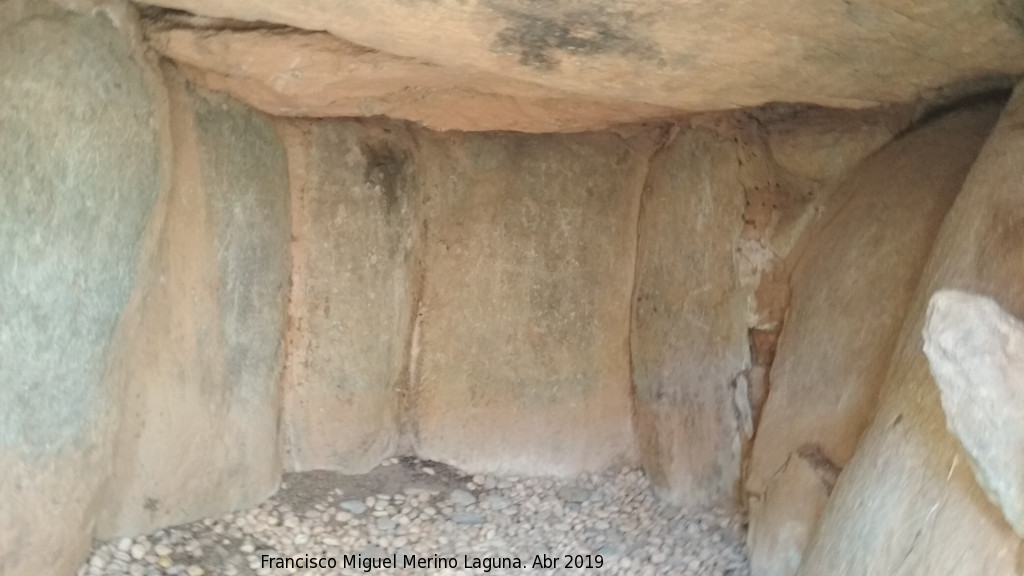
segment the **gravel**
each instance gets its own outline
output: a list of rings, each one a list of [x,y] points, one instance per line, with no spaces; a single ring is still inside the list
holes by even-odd
[[[362,565],[343,567],[346,556],[380,566],[381,558],[395,560],[398,567],[374,567],[368,573],[405,575],[536,574],[598,574],[644,576],[667,574],[687,576],[750,576],[743,546],[743,519],[717,510],[682,510],[656,499],[641,471],[627,468],[599,475],[585,475],[570,480],[465,475],[442,464],[406,458],[389,460],[368,475],[355,477],[323,472],[287,475],[280,491],[261,506],[136,537],[99,544],[78,572],[78,576],[246,576],[367,574]],[[337,567],[271,567],[260,563],[264,555],[274,559],[310,558],[322,564],[332,560]],[[455,558],[457,566],[403,566],[407,554],[427,562]],[[566,568],[566,562],[579,563],[582,567]]]

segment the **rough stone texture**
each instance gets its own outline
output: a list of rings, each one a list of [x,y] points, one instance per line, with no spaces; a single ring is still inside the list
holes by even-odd
[[[978,0],[906,1],[894,6],[891,0],[864,0],[856,2],[822,2],[818,0],[786,0],[771,3],[724,0],[637,0],[627,3],[604,0],[577,0],[570,2],[538,2],[534,0],[469,0],[457,2],[390,0],[270,0],[146,0],[150,4],[188,10],[201,15],[285,24],[310,30],[323,30],[358,45],[459,70],[480,70],[594,98],[624,100],[693,111],[757,105],[767,102],[803,102],[842,107],[857,107],[911,99],[934,88],[997,73],[1024,72],[1024,7],[1010,0]]]
[[[296,126],[291,147],[295,222],[295,272],[292,305],[291,350],[284,425],[290,469],[334,469],[354,473],[366,472],[397,449],[399,438],[400,391],[407,378],[407,357],[414,303],[413,252],[417,228],[414,221],[419,183],[411,136],[400,124],[345,121],[320,121]]]
[[[420,161],[425,177],[426,213],[422,297],[414,339],[412,409],[418,455],[475,471],[557,474],[602,469],[617,461],[634,457],[630,422],[629,307],[635,249],[637,206],[654,140],[650,132],[626,138],[607,133],[566,136],[454,135],[424,148]]]
[[[891,140],[908,122],[909,111],[901,108],[876,111],[859,111],[810,108],[787,114],[780,112],[779,117],[765,120],[766,135],[774,160],[793,175],[817,184],[824,184],[845,176],[851,167]]]
[[[761,246],[753,250],[744,245],[745,251],[768,253],[769,262],[752,268],[763,273],[760,278],[755,326],[764,330],[778,330],[788,305],[788,285],[793,266],[808,243],[800,241],[813,236],[834,196],[847,191],[839,187],[844,177],[862,160],[898,135],[910,123],[913,110],[905,105],[871,110],[841,110],[777,104],[750,111],[763,133],[761,146],[770,160],[770,186],[748,195],[748,205],[745,211],[744,241],[756,240]],[[756,159],[748,152],[745,165]],[[765,177],[755,174],[762,182]]]
[[[820,218],[830,204],[833,195],[847,191],[839,186],[846,176],[864,159],[890,141],[909,126],[912,111],[905,107],[890,109],[855,111],[812,108],[761,120],[764,127],[766,144],[775,163],[775,174],[780,186],[788,192],[789,201],[778,208],[779,214],[772,220],[771,249],[778,254],[791,254],[813,221]]]
[[[749,365],[745,296],[739,286],[734,259],[743,222],[745,197],[740,178],[739,147],[734,140],[702,126],[684,129],[654,159],[642,202],[631,339],[635,421],[643,464],[654,485],[665,496],[678,503],[695,506],[735,503],[740,471],[740,427],[735,400],[737,378]]]
[[[776,476],[803,445],[813,446],[832,467],[848,463],[869,420],[902,322],[935,237],[999,111],[994,106],[975,111],[954,114],[915,131],[883,148],[856,168],[834,194],[836,201],[824,229],[811,240],[791,278],[792,299],[771,373],[771,390],[757,433],[745,487],[751,500],[751,518],[760,533],[751,534],[751,554],[759,574],[793,574],[824,505],[820,486],[811,485],[807,494],[785,485],[787,475]],[[808,499],[818,501],[817,509],[808,506]],[[780,564],[768,570],[774,556]],[[788,551],[777,557],[781,547]]]
[[[747,538],[751,564],[751,572],[756,576],[791,576],[798,570],[807,543],[811,538],[826,504],[835,480],[834,474],[821,470],[812,454],[804,455],[794,451],[774,477],[770,498],[765,498],[755,506],[751,506]]]
[[[790,285],[792,270],[823,224],[826,207],[842,201],[842,195],[850,190],[837,190],[844,176],[864,158],[889,141],[909,124],[913,110],[905,105],[867,111],[855,111],[777,104],[737,114],[747,126],[739,140],[740,179],[746,198],[737,263],[739,282],[748,299],[747,310],[752,365],[746,375],[750,428],[756,429],[770,386],[769,371],[774,361],[778,338],[790,301]],[[749,458],[751,444],[749,437],[744,444],[744,457]]]
[[[89,550],[97,491],[105,473],[104,448],[112,391],[104,384],[107,350],[133,286],[142,237],[161,185],[157,107],[141,63],[109,20],[62,13],[37,5],[4,4],[5,17],[0,36],[0,250],[0,454],[0,572],[6,576],[71,573]]]
[[[510,130],[528,132],[558,132],[602,129],[615,124],[679,115],[677,110],[650,105],[589,99],[532,83],[474,70],[457,70],[367,49],[341,40],[327,33],[301,33],[272,30],[213,30],[168,24],[165,19],[148,30],[149,42],[164,55],[186,66],[189,76],[202,85],[231,94],[268,113],[285,116],[330,117],[384,116],[418,122],[434,130]]]
[[[1004,311],[991,299],[952,290],[936,292],[931,298],[924,328],[924,348],[931,372],[939,388],[948,428],[956,436],[967,453],[976,478],[992,502],[998,506],[1018,535],[1024,535],[1024,464],[1021,460],[1024,435],[1021,425],[1024,420],[1024,324]]]
[[[935,575],[1015,574],[1020,541],[975,480],[957,439],[947,431],[938,389],[929,372],[921,337],[927,304],[932,294],[941,289],[955,289],[989,296],[1014,316],[1024,316],[1024,200],[1024,135],[1019,128],[1024,120],[1024,90],[1018,89],[976,161],[942,227],[903,326],[883,386],[879,408],[849,465],[844,470],[799,575],[844,574],[854,576],[870,574]]]
[[[282,145],[268,120],[221,95],[198,94],[172,73],[169,77],[174,165],[172,186],[165,201],[160,238],[152,254],[147,254],[147,273],[139,282],[141,304],[124,320],[126,336],[115,350],[113,378],[124,390],[119,406],[121,417],[114,447],[113,471],[98,528],[100,535],[134,534],[253,504],[275,491],[281,473],[276,429],[280,411],[278,383],[283,362],[286,301],[290,270],[287,165]]]

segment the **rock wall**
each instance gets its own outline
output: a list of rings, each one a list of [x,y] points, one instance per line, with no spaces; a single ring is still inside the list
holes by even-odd
[[[919,349],[924,303],[935,289],[953,287],[983,293],[1020,316],[1021,228],[1019,124],[1024,96],[1011,106],[947,219],[900,336],[895,335],[936,225],[986,132],[992,111],[954,114],[907,137],[871,160],[843,187],[831,188],[851,164],[887,139],[899,122],[837,119],[837,135],[821,135],[822,126],[744,112],[676,125],[568,135],[438,133],[386,120],[271,121],[226,97],[194,88],[169,64],[161,70],[143,55],[131,8],[83,16],[15,1],[0,16],[0,115],[0,249],[0,435],[1,501],[0,546],[0,573],[37,574],[40,553],[56,573],[70,573],[95,537],[135,533],[255,503],[275,488],[282,468],[366,471],[390,455],[413,453],[471,470],[520,474],[572,474],[640,460],[664,496],[687,506],[735,505],[747,442],[772,379],[776,386],[759,429],[748,489],[764,498],[754,510],[754,551],[777,551],[782,573],[791,574],[828,498],[827,485],[853,451],[881,381],[887,381],[883,408],[840,482],[803,573],[948,572],[958,553],[997,574],[1017,550],[1008,526],[966,469],[967,456],[941,425],[946,421]],[[771,380],[765,376],[791,295],[794,302]],[[790,291],[789,270],[799,253],[803,256]],[[820,220],[825,197],[836,207]]]
[[[160,101],[146,64],[106,17],[88,17],[62,12],[40,3],[28,7],[7,3],[0,36],[0,172],[0,315],[0,534],[0,573],[11,576],[72,573],[90,547],[100,486],[109,467],[108,435],[117,392],[105,378],[110,347],[135,282],[144,232],[162,185]]]
[[[818,152],[824,167],[785,169],[775,162],[761,122],[741,113],[672,128],[636,129],[620,133],[553,136],[441,134],[387,121],[286,121],[293,203],[293,277],[284,441],[291,468],[365,471],[391,454],[413,452],[476,470],[567,473],[598,468],[635,457],[632,412],[637,411],[648,469],[674,498],[694,504],[733,502],[739,478],[743,439],[753,426],[748,410],[743,423],[737,421],[737,378],[748,367],[748,329],[777,329],[787,297],[762,296],[764,253],[772,266],[788,257],[801,231],[820,214],[820,200],[814,197],[844,166],[892,133],[876,116],[841,117],[838,159]],[[780,138],[791,150],[818,140],[803,123]],[[701,408],[683,409],[687,389],[703,399]],[[791,119],[782,115],[765,121],[778,134]],[[619,316],[629,312],[634,280],[638,279],[635,318]],[[693,371],[686,386],[665,371]],[[652,207],[638,216],[641,190]],[[632,406],[631,375],[642,399]],[[637,270],[631,269],[638,239],[641,245]],[[747,254],[745,243],[757,243],[761,252]],[[662,401],[669,393],[678,395],[672,406]],[[774,283],[789,279],[774,269]],[[776,174],[789,178],[783,191]]]
[[[126,336],[114,347],[112,379],[123,392],[118,405],[120,415],[112,470],[98,535],[136,534],[257,503],[275,491],[280,475],[277,434],[280,405],[278,383],[284,358],[284,331],[290,271],[290,228],[287,170],[284,148],[268,120],[223,96],[195,91],[167,67],[171,120],[172,185],[163,203],[157,246],[146,256],[146,271],[137,284],[139,302],[121,322]]]
[[[1018,127],[1024,119],[1024,90],[1018,88],[978,157],[940,231],[899,336],[884,382],[878,411],[840,479],[799,575],[892,573],[930,575],[1017,574],[1019,540],[995,505],[989,502],[973,476],[967,454],[947,428],[939,394],[922,350],[922,330],[928,301],[937,290],[955,289],[988,296],[1016,317],[1024,316],[1024,285],[1019,281],[1024,271],[1024,190],[1024,140]]]
[[[291,470],[336,469],[352,473],[366,472],[398,449],[401,431],[400,421],[401,391],[405,388],[414,299],[413,272],[418,223],[418,202],[421,186],[411,135],[402,125],[384,122],[320,121],[291,125],[289,133],[294,211],[295,267],[291,314],[289,374],[285,394],[284,440]]]
[[[96,537],[135,533],[259,502],[277,487],[280,469],[277,451],[278,380],[284,354],[283,337],[289,272],[289,223],[286,161],[281,143],[267,120],[226,98],[192,91],[168,68],[165,76],[141,48],[138,22],[130,8],[122,5],[80,14],[43,4],[7,3],[0,43],[0,93],[7,104],[0,111],[0,192],[0,244],[7,255],[0,265],[0,466],[0,573],[11,576],[72,573]]]
[[[411,420],[418,454],[469,469],[524,474],[563,474],[599,469],[634,457],[630,418],[629,311],[635,249],[637,205],[655,140],[651,132],[641,132],[628,138],[606,133],[569,136],[451,135],[424,147],[418,162],[423,170],[426,221],[423,242],[423,276],[412,360]]]
[[[654,157],[641,212],[632,333],[635,418],[644,466],[664,496],[691,506],[737,505],[741,474],[770,384],[767,372],[774,360],[776,339],[790,301],[789,282],[793,264],[806,247],[802,240],[817,231],[830,198],[839,201],[849,194],[835,186],[845,173],[861,159],[890,139],[908,121],[904,111],[844,112],[782,106],[691,121]]]
[[[671,500],[696,507],[734,502],[741,464],[740,427],[734,401],[734,382],[749,365],[745,296],[739,286],[734,258],[743,224],[745,191],[739,179],[738,145],[709,128],[696,127],[680,132],[655,158],[642,202],[631,337],[635,419],[642,460],[655,485]]]
[[[995,106],[945,117],[893,142],[859,165],[836,191],[826,226],[805,249],[790,281],[791,300],[771,374],[771,391],[757,432],[746,487],[750,500],[751,527],[749,537],[752,565],[755,575],[794,575],[841,468],[849,461],[874,410],[876,398],[903,319],[936,234],[999,111]]]

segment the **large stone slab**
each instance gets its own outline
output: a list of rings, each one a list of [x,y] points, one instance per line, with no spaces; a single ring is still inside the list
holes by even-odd
[[[354,44],[460,71],[484,71],[602,100],[621,100],[695,111],[758,105],[767,102],[801,102],[841,107],[863,107],[883,102],[906,101],[939,87],[999,73],[1018,74],[1024,71],[1024,9],[1009,0],[907,0],[894,5],[892,0],[743,2],[728,0],[664,0],[541,2],[534,0],[471,0],[449,1],[363,0],[146,0],[146,3],[187,10],[198,14],[289,25],[308,30],[326,31]],[[317,58],[315,51],[295,55],[297,60]]]
[[[924,329],[924,348],[931,372],[939,388],[948,428],[958,439],[967,453],[976,478],[990,500],[999,507],[1018,535],[1024,535],[1024,462],[1020,459],[1024,451],[1024,372],[1024,323],[1002,309],[991,299],[954,290],[935,292],[930,301]]]
[[[413,343],[412,415],[416,450],[423,457],[447,462],[469,470],[529,474],[565,474],[598,469],[635,457],[630,419],[629,314],[635,249],[637,205],[653,143],[652,134],[642,132],[628,139],[610,133],[568,136],[450,135],[422,147],[420,159],[426,200],[422,294]]]
[[[676,110],[652,105],[586,98],[547,87],[486,72],[454,69],[371,50],[344,41],[327,33],[283,33],[279,30],[214,30],[192,26],[188,20],[172,24],[166,17],[148,30],[147,38],[158,51],[182,64],[189,77],[205,86],[229,93],[261,110],[276,115],[298,117],[332,117],[383,116],[414,121],[435,130],[510,130],[526,132],[563,132],[602,129],[612,125],[678,115]]]
[[[400,437],[400,393],[407,381],[407,360],[414,304],[413,251],[418,228],[416,222],[419,181],[412,137],[400,124],[347,121],[317,121],[293,125],[290,130],[295,246],[295,266],[290,343],[292,353],[286,387],[285,440],[291,470],[336,469],[351,473],[364,473],[397,450]]]
[[[194,91],[177,75],[168,70],[173,158],[172,186],[164,199],[159,239],[137,288],[139,302],[122,321],[125,337],[116,345],[112,381],[123,390],[118,407],[120,418],[114,449],[113,469],[99,523],[100,536],[137,534],[258,503],[276,489],[281,473],[277,434],[280,407],[278,384],[284,359],[284,337],[290,269],[290,230],[287,163],[282,145],[269,120],[227,97]]]
[[[641,207],[631,339],[635,422],[643,466],[662,495],[678,503],[692,506],[733,505],[737,496],[741,456],[741,424],[737,414],[735,383],[749,365],[746,297],[739,284],[734,255],[739,247],[746,197],[740,174],[740,145],[732,138],[709,127],[689,127],[680,132],[653,160]]]
[[[0,254],[0,465],[0,572],[6,576],[70,575],[91,546],[98,491],[107,469],[105,440],[116,393],[104,380],[110,343],[133,287],[143,234],[161,186],[159,108],[142,61],[108,19],[62,13],[40,4],[5,3],[0,40]]]
[[[785,484],[791,480],[780,472],[801,449],[817,452],[826,467],[841,468],[851,459],[864,428],[868,425],[901,325],[938,230],[999,112],[995,106],[974,111],[954,114],[915,131],[883,148],[856,168],[833,195],[835,199],[824,229],[809,241],[790,281],[791,301],[770,376],[771,390],[756,436],[746,486],[751,508],[751,555],[757,574],[792,575],[799,566],[801,555],[815,529],[831,487],[818,483],[808,484],[806,493]]]
[[[822,226],[827,225],[826,208],[843,201],[843,194],[849,192],[839,186],[846,175],[866,157],[905,130],[912,119],[913,110],[907,106],[868,110],[843,110],[776,104],[741,113],[756,126],[753,134],[741,139],[741,162],[746,176],[741,178],[747,191],[743,230],[737,260],[740,285],[748,291],[748,325],[750,329],[751,365],[746,377],[751,429],[757,429],[770,386],[769,372],[774,360],[779,336],[791,298],[790,284],[793,269]],[[753,437],[745,433],[744,458],[749,461]]]
[[[1015,317],[1024,315],[1024,197],[1024,135],[1019,128],[1024,119],[1024,90],[1018,88],[981,152],[940,231],[895,348],[886,376],[878,409],[855,454],[841,477],[799,573],[808,576],[823,574],[867,575],[878,574],[934,575],[1017,574],[1019,539],[976,481],[958,439],[948,432],[939,392],[922,349],[922,330],[929,298],[940,289],[956,289],[990,297]]]

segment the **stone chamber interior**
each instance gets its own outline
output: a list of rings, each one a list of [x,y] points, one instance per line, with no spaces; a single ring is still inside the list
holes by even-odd
[[[1024,9],[1005,0],[820,2],[440,0],[0,1],[0,576],[419,574],[590,574],[772,576],[1024,574],[1024,95],[1015,84],[1024,70]]]

